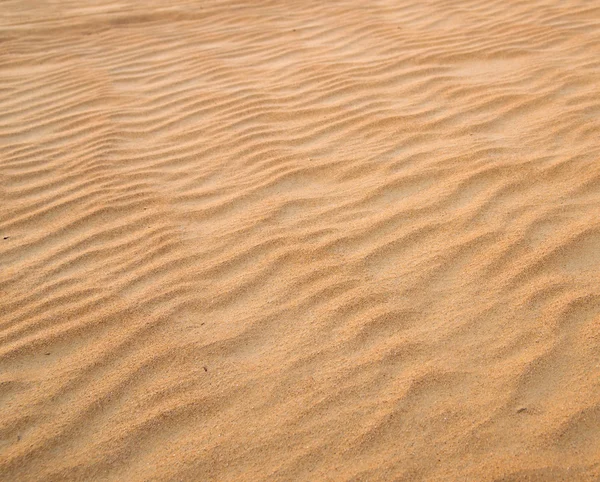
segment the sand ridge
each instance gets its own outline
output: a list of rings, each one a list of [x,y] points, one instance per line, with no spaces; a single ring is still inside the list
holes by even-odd
[[[600,5],[584,0],[376,2],[94,1],[28,2],[8,0],[0,8],[0,480],[599,480],[600,472]]]

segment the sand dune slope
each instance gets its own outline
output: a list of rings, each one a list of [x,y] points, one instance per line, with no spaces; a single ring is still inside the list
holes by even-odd
[[[106,0],[45,2],[1,1],[0,7],[0,480],[71,480],[600,480],[600,4],[589,0],[476,0],[293,2],[258,1],[144,2]]]

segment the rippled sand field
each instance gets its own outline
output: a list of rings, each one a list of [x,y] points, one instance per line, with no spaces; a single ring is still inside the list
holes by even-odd
[[[111,480],[495,481],[598,480],[600,476],[600,3],[586,0],[275,1],[4,1],[0,5],[0,479],[7,481]]]

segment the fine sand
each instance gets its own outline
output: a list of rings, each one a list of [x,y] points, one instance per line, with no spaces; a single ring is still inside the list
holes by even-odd
[[[8,1],[0,2],[0,480],[221,481],[414,481],[598,480],[600,476],[600,3],[591,0],[267,1]]]

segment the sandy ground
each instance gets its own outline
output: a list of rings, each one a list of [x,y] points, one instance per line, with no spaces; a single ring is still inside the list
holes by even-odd
[[[8,481],[268,480],[443,481],[599,480],[600,468],[600,3],[591,1],[519,0],[169,2],[13,0],[0,2],[0,479]]]

